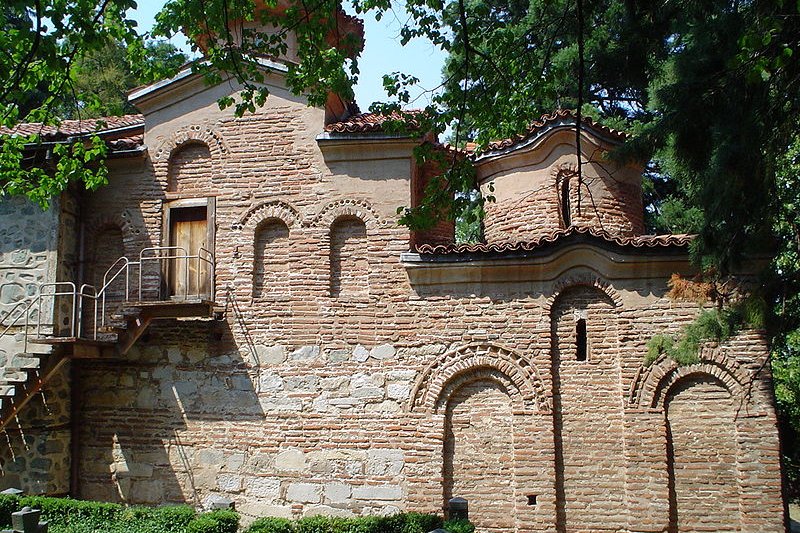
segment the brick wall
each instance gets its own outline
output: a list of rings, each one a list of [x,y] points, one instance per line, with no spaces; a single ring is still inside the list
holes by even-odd
[[[584,146],[582,174],[579,180],[573,140],[564,133],[555,133],[542,141],[537,153],[525,155],[511,154],[502,158],[490,158],[480,161],[477,166],[482,193],[495,199],[485,205],[484,231],[487,242],[511,242],[523,240],[535,240],[556,230],[572,226],[600,228],[614,235],[638,235],[644,232],[642,195],[640,170],[604,159],[600,154],[613,147],[602,147],[596,139],[591,141],[587,138]]]
[[[168,192],[170,153],[203,141],[212,161],[192,191],[216,196],[217,305],[226,312],[223,319],[156,322],[122,362],[80,361],[80,496],[131,502],[202,502],[221,496],[232,498],[245,516],[390,513],[399,510],[442,511],[445,496],[466,494],[482,530],[547,531],[663,531],[671,524],[665,400],[681,372],[660,361],[649,370],[641,368],[647,341],[655,332],[676,332],[697,313],[696,305],[671,302],[665,295],[670,266],[637,263],[635,251],[620,261],[595,248],[567,251],[547,264],[509,266],[499,274],[480,264],[447,265],[470,273],[425,284],[413,282],[399,255],[409,249],[409,231],[396,225],[396,207],[410,204],[411,156],[403,141],[385,141],[369,149],[354,144],[322,152],[314,137],[322,128],[323,114],[275,92],[265,110],[238,120],[216,109],[212,95],[195,94],[193,108],[154,112],[147,140],[149,158],[116,167],[111,185],[88,198],[86,210],[104,217],[126,216],[123,235],[126,252],[161,240],[162,207],[177,196]],[[709,355],[706,372],[732,368],[731,396],[739,394],[736,383],[756,380],[753,417],[737,427],[742,462],[756,453],[760,466],[739,471],[742,520],[731,519],[730,530],[777,530],[781,523],[774,413],[768,396],[769,376],[757,374],[767,350],[757,334],[745,334]],[[587,361],[574,360],[576,323],[584,314],[587,326]],[[264,231],[269,220],[283,221],[278,238]],[[751,510],[746,496],[759,500],[759,510]],[[283,274],[270,277],[275,264]]]

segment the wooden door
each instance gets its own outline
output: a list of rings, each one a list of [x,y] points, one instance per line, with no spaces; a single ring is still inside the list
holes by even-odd
[[[208,211],[207,206],[182,207],[170,209],[169,224],[169,246],[179,248],[168,250],[168,256],[189,256],[187,257],[173,257],[167,261],[168,296],[174,299],[196,298],[210,295],[210,265],[201,259],[204,257],[202,250],[209,250]]]

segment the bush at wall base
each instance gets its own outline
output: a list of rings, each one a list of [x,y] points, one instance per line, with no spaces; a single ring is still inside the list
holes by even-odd
[[[427,533],[443,527],[451,533],[474,533],[474,526],[466,520],[454,520],[443,523],[441,517],[435,515],[416,513],[401,513],[385,517],[373,516],[350,518],[327,517],[319,516],[293,520],[269,517],[256,520],[246,531],[246,533]]]
[[[49,522],[49,533],[236,533],[239,521],[239,515],[233,511],[221,510],[198,514],[193,508],[184,505],[157,507],[127,507],[117,504],[59,498],[31,496],[0,495],[0,528],[11,527],[11,514],[25,506],[42,510],[42,519]]]

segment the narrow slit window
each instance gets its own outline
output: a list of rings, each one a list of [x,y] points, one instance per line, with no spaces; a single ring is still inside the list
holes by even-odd
[[[562,176],[561,191],[561,211],[564,228],[568,228],[571,224],[570,207],[570,188],[569,184],[570,180],[568,176]]]
[[[587,357],[587,336],[586,319],[578,319],[576,326],[576,360],[581,361],[586,361]]]

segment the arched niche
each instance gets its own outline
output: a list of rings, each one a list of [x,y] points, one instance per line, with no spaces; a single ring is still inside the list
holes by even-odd
[[[584,282],[563,287],[557,292],[550,308],[554,443],[556,468],[556,508],[559,531],[617,529],[625,527],[626,502],[624,493],[626,470],[623,405],[624,396],[621,383],[617,302],[596,283]]]
[[[208,145],[200,141],[193,140],[175,148],[170,154],[167,167],[167,191],[175,193],[206,192],[211,188],[212,170],[212,156]]]
[[[367,229],[364,221],[352,215],[344,215],[335,219],[330,228],[329,251],[330,294],[332,298],[369,296],[369,264],[367,254]]]
[[[669,532],[736,531],[741,527],[738,461],[740,457],[736,424],[737,402],[721,380],[708,373],[696,373],[684,377],[672,385],[667,395],[665,405],[669,491]]]
[[[288,253],[289,241],[289,228],[283,220],[276,218],[267,218],[259,223],[255,230],[254,237],[253,298],[288,299],[290,286]]]

